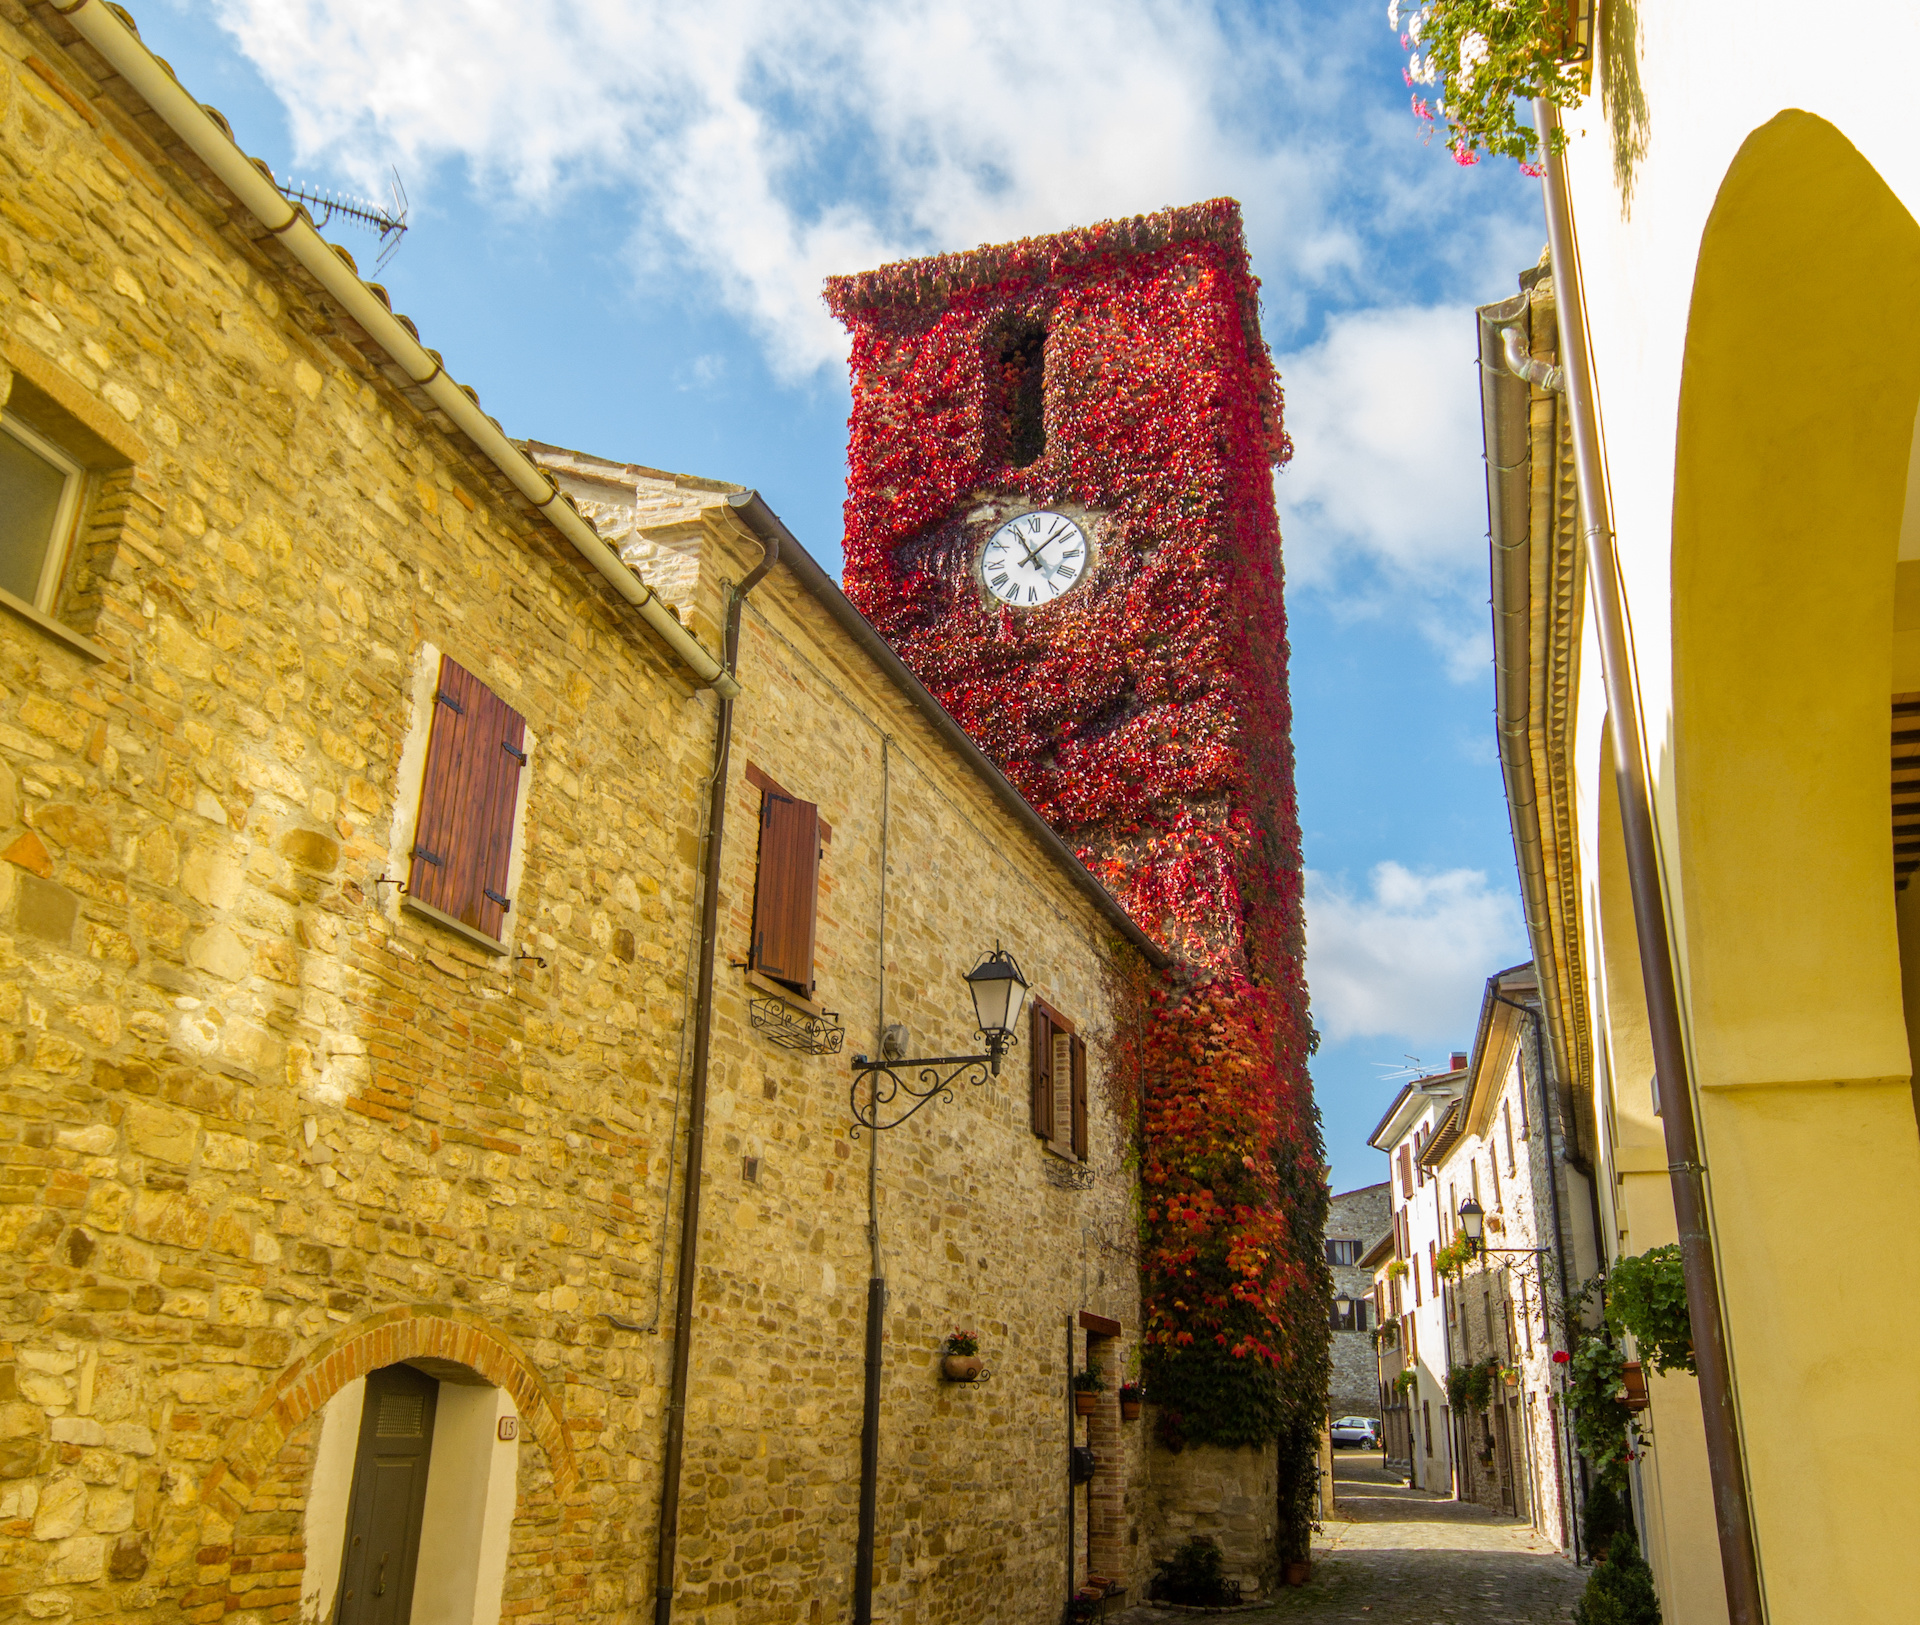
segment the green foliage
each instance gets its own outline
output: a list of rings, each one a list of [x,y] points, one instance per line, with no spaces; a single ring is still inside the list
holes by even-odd
[[[1223,1556],[1217,1543],[1209,1537],[1194,1537],[1178,1548],[1170,1558],[1157,1564],[1151,1590],[1152,1599],[1192,1606],[1222,1606],[1240,1602],[1240,1592],[1225,1578]]]
[[[1472,1246],[1464,1235],[1460,1235],[1446,1246],[1439,1249],[1434,1259],[1434,1266],[1441,1274],[1457,1278],[1463,1274],[1465,1266],[1475,1257]]]
[[[1072,1376],[1072,1388],[1079,1392],[1103,1392],[1106,1387],[1106,1382],[1098,1365],[1090,1364]]]
[[[1515,159],[1531,174],[1541,146],[1534,128],[1519,121],[1515,103],[1544,98],[1564,108],[1576,104],[1585,89],[1586,76],[1580,65],[1564,60],[1571,53],[1569,0],[1394,0],[1389,15],[1410,53],[1405,79],[1414,88],[1413,111],[1423,122],[1439,121],[1444,127],[1446,144],[1458,163],[1473,165],[1481,151]],[[1434,86],[1432,104],[1419,93],[1422,86]]]
[[[1277,1440],[1277,1464],[1280,1489],[1279,1526],[1276,1535],[1277,1558],[1283,1563],[1310,1559],[1313,1519],[1319,1486],[1321,1429],[1320,1419],[1297,1412],[1281,1430]]]
[[[1445,1381],[1448,1402],[1456,1412],[1464,1414],[1470,1405],[1483,1411],[1489,1409],[1495,1376],[1499,1368],[1497,1359],[1452,1366]]]
[[[1575,1436],[1581,1453],[1595,1469],[1597,1490],[1617,1493],[1625,1488],[1628,1453],[1627,1413],[1616,1397],[1622,1388],[1624,1358],[1617,1346],[1599,1334],[1588,1334],[1574,1349],[1569,1368],[1569,1397],[1574,1409]]]
[[[1607,1322],[1617,1330],[1632,1333],[1642,1359],[1658,1374],[1680,1369],[1693,1375],[1697,1372],[1679,1248],[1671,1244],[1618,1260],[1606,1275],[1605,1310]]]
[[[945,1353],[957,1356],[971,1356],[978,1353],[978,1334],[974,1331],[956,1328],[947,1340]]]
[[[1409,1274],[1409,1266],[1405,1260],[1395,1259],[1386,1266],[1386,1275],[1389,1280],[1404,1278]]]
[[[1410,1367],[1401,1371],[1395,1378],[1392,1386],[1395,1392],[1404,1394],[1410,1391],[1416,1386],[1417,1380],[1416,1372]]]
[[[1661,1616],[1651,1570],[1639,1552],[1630,1523],[1613,1534],[1606,1559],[1595,1567],[1574,1613],[1575,1625],[1660,1625]]]
[[[1603,1555],[1609,1550],[1612,1539],[1620,1530],[1632,1528],[1630,1508],[1625,1494],[1595,1486],[1586,1499],[1583,1522],[1583,1541],[1589,1556]]]

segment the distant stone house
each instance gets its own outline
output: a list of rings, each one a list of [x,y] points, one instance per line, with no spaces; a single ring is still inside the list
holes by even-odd
[[[720,482],[634,474],[624,535],[613,468],[576,505],[560,457],[511,445],[344,257],[319,239],[109,7],[0,3],[0,881],[0,1141],[6,1145],[0,1367],[0,1523],[12,1586],[37,1616],[357,1620],[368,1598],[408,1584],[436,1621],[638,1619],[663,1588],[683,1609],[741,1622],[846,1616],[857,1554],[870,1145],[849,1136],[853,1050],[964,1054],[977,1042],[962,973],[998,942],[1018,955],[1049,1038],[880,1137],[872,1176],[885,1277],[874,1573],[883,1616],[1052,1620],[1089,1571],[1140,1587],[1154,1506],[1139,1426],[1122,1423],[1111,1386],[1140,1331],[1123,1076],[1104,1041],[1150,943],[910,679],[757,498]],[[667,1435],[684,1420],[676,1567],[656,1574]],[[988,1384],[943,1383],[940,1350],[955,1327],[979,1332]],[[1075,1422],[1067,1381],[1091,1361],[1110,1379],[1093,1415]],[[739,614],[738,685],[723,660],[730,596],[771,559]],[[704,1168],[687,1181],[688,1130],[704,1076]],[[729,757],[716,761],[721,694],[738,686]],[[676,1316],[674,1251],[692,1240],[687,1313]],[[707,852],[718,852],[712,934],[700,918]],[[1092,1481],[1075,1482],[1068,1444],[1092,1447]],[[607,540],[581,517],[598,494]]]
[[[1373,1294],[1373,1271],[1362,1263],[1375,1244],[1388,1235],[1391,1221],[1388,1183],[1382,1182],[1331,1197],[1325,1239],[1326,1256],[1333,1275],[1332,1360],[1327,1414],[1334,1418],[1355,1414],[1379,1419],[1382,1413],[1374,1350],[1374,1334],[1378,1325]]]

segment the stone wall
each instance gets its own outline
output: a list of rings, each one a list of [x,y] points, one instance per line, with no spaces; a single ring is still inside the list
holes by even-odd
[[[1335,1331],[1332,1337],[1328,1416],[1356,1415],[1380,1418],[1381,1408],[1374,1341],[1370,1331]],[[1328,1241],[1345,1240],[1359,1243],[1362,1249],[1370,1249],[1390,1231],[1391,1219],[1388,1183],[1383,1182],[1331,1197],[1325,1234]],[[1332,1267],[1334,1291],[1367,1304],[1370,1323],[1373,1312],[1373,1270],[1352,1265]]]
[[[1226,1575],[1248,1596],[1270,1592],[1278,1578],[1274,1571],[1278,1487],[1273,1446],[1232,1448],[1189,1447],[1178,1452],[1155,1451],[1153,1462],[1154,1529],[1150,1555],[1154,1562],[1164,1561],[1183,1543],[1196,1536],[1212,1537],[1221,1547]]]
[[[34,1617],[273,1619],[293,1607],[311,1418],[344,1383],[395,1360],[450,1361],[510,1391],[525,1427],[504,1614],[519,1620],[629,1619],[648,1612],[671,1312],[663,1308],[704,798],[715,712],[614,594],[472,453],[399,389],[316,292],[89,78],[47,9],[0,4],[0,392],[34,390],[119,447],[68,603],[84,639],[0,613],[0,1241],[0,1531],[12,1586]],[[804,594],[776,573],[749,611],[721,910],[724,925],[679,1581],[683,1607],[724,1625],[846,1611],[854,1539],[867,1146],[847,1137],[847,1057],[798,1057],[755,1031],[739,971],[754,868],[752,764],[820,804],[834,831],[823,873],[819,991],[865,1049],[882,1014],[937,1052],[969,1042],[964,970],[998,938],[1094,1044],[1092,1184],[1078,1189],[1027,1131],[1024,1051],[995,1083],[931,1107],[880,1146],[880,1236],[890,1278],[879,1609],[892,1617],[1053,1620],[1065,1593],[1067,1327],[1083,1307],[1138,1327],[1121,1122],[1104,1084],[1111,928]],[[495,955],[399,906],[390,864],[421,650],[449,652],[526,715],[534,747],[511,955]],[[758,552],[695,512],[710,547],[680,609],[715,644],[721,575],[740,578]],[[977,1326],[994,1377],[976,1390],[941,1385],[934,1353],[954,1324]],[[1129,1424],[1109,1469],[1139,1494],[1141,1429]]]

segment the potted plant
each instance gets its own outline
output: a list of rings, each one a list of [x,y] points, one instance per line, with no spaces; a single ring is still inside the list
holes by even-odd
[[[976,1332],[956,1328],[946,1341],[942,1363],[944,1379],[954,1382],[972,1382],[978,1380],[982,1369],[982,1361],[978,1353],[978,1337]]]
[[[1090,1365],[1072,1376],[1076,1414],[1090,1416],[1096,1414],[1099,1406],[1099,1395],[1105,1390],[1106,1384],[1097,1366]]]
[[[1122,1421],[1138,1420],[1141,1408],[1143,1395],[1141,1386],[1135,1382],[1122,1383],[1118,1391],[1118,1397]]]
[[[1516,1388],[1520,1384],[1521,1372],[1519,1365],[1503,1366],[1500,1374],[1507,1387]]]

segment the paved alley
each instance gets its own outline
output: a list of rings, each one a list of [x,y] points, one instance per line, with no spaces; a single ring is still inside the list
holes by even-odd
[[[1282,1594],[1270,1606],[1227,1617],[1254,1625],[1282,1622],[1327,1625],[1566,1625],[1587,1574],[1555,1551],[1528,1526],[1490,1512],[1409,1489],[1382,1471],[1378,1452],[1341,1452],[1336,1454],[1337,1514],[1315,1539],[1313,1578],[1306,1585]],[[1169,1617],[1166,1611],[1140,1607],[1122,1616],[1125,1625],[1142,1625]]]

